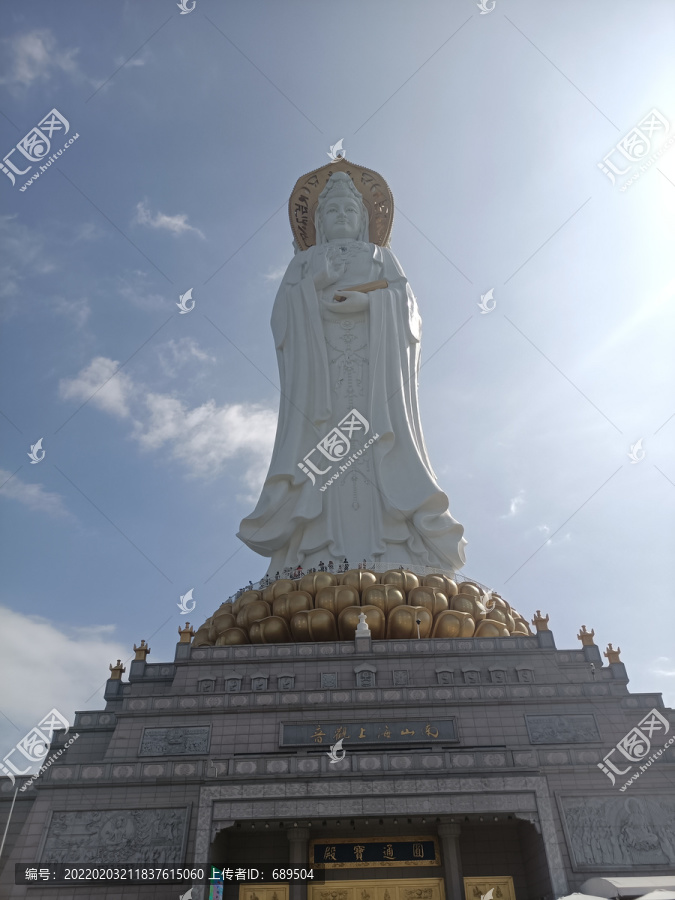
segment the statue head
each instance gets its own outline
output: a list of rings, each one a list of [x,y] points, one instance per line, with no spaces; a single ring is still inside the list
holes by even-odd
[[[317,244],[327,243],[332,240],[349,239],[369,242],[369,223],[368,214],[360,193],[347,173],[343,172],[334,172],[319,197],[315,219]]]

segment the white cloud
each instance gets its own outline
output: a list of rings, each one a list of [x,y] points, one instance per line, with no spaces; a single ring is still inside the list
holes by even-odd
[[[103,357],[95,357],[89,365],[81,370],[74,379],[61,379],[59,386],[59,392],[62,399],[70,400],[89,401],[100,409],[121,418],[127,418],[130,414],[128,403],[133,390],[133,384],[130,377],[125,372],[117,372],[119,362]]]
[[[119,294],[126,300],[139,308],[151,311],[168,308],[167,297],[152,290],[148,283],[148,275],[142,271],[138,270],[119,278]],[[179,297],[176,293],[176,302]]]
[[[243,481],[253,494],[261,486],[274,442],[277,415],[274,411],[257,404],[227,404],[219,407],[212,398],[193,409],[175,395],[150,391],[141,384],[135,384],[128,374],[116,371],[119,363],[104,357],[97,357],[73,379],[62,379],[59,388],[62,399],[81,401],[90,399],[90,403],[105,412],[133,422],[132,436],[145,451],[165,450],[169,457],[183,464],[191,476],[207,478],[219,475],[227,462],[236,458],[245,460],[246,466]],[[190,337],[165,344],[183,365],[191,359],[212,360]]]
[[[0,244],[5,262],[0,267],[0,298],[8,299],[16,297],[21,293],[24,279],[31,276],[47,274],[53,271],[55,266],[46,255],[43,238],[32,229],[18,222],[16,215],[1,215],[0,220]],[[14,303],[11,312],[17,311],[20,307]]]
[[[0,83],[11,87],[28,88],[35,82],[46,81],[61,73],[65,73],[79,80],[83,78],[75,59],[79,51],[75,49],[61,50],[57,49],[55,36],[47,29],[35,29],[10,39],[3,40],[6,50],[3,55],[7,60],[8,67],[6,72],[0,79]]]
[[[192,337],[184,337],[177,340],[172,339],[157,349],[162,368],[167,376],[172,377],[178,374],[178,370],[193,360],[201,362],[215,362],[215,358],[200,348],[198,343]]]
[[[40,512],[55,517],[68,517],[69,513],[65,507],[62,496],[57,493],[46,490],[41,483],[28,483],[20,479],[18,475],[14,475],[9,471],[0,468],[0,497],[15,500],[31,510]]]
[[[89,318],[91,311],[87,298],[81,298],[78,300],[71,300],[61,297],[56,297],[53,302],[54,309],[58,314],[70,319],[77,328],[82,328],[86,323]]]
[[[651,669],[653,674],[668,677],[675,677],[675,660],[672,660],[668,657],[657,657]]]
[[[516,496],[511,499],[509,508],[509,512],[499,517],[503,519],[513,518],[518,514],[525,502],[524,497],[524,491],[522,488]]]
[[[277,268],[268,273],[264,274],[265,279],[270,282],[280,282],[288,267],[284,265]]]
[[[101,708],[103,687],[109,675],[108,664],[129,656],[128,652],[114,637],[115,627],[111,625],[96,625],[77,628],[66,628],[40,616],[26,615],[5,607],[0,607],[0,615],[6,640],[0,658],[0,683],[12,688],[3,692],[2,710],[7,718],[0,718],[0,758],[55,706],[72,723],[75,709]],[[7,719],[18,727],[13,728]]]
[[[191,231],[197,233],[201,238],[205,237],[202,231],[187,223],[187,214],[178,214],[171,216],[158,212],[153,214],[148,207],[146,201],[140,201],[136,207],[136,214],[133,221],[137,224],[146,225],[152,228],[165,230],[169,231],[176,236]]]
[[[235,404],[218,407],[212,399],[193,409],[189,409],[177,398],[150,392],[145,399],[149,417],[143,427],[137,428],[135,436],[146,450],[168,446],[173,458],[184,463],[192,475],[205,477],[220,474],[226,461],[238,456],[246,458],[248,465],[245,476],[246,485],[252,489],[261,484],[261,471],[271,455],[276,423],[276,413],[259,405]]]

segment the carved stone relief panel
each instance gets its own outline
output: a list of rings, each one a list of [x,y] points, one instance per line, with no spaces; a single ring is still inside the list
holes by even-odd
[[[55,811],[52,815],[40,857],[41,863],[89,863],[98,865],[119,864],[147,864],[158,865],[183,862],[189,809],[185,807],[165,809],[88,810],[63,812]]]
[[[198,680],[198,692],[209,693],[214,692],[215,688],[216,680],[215,678],[204,678]]]
[[[522,683],[534,683],[534,671],[531,669],[518,667],[517,671],[518,681]]]
[[[277,677],[277,689],[281,691],[286,691],[294,689],[295,679],[295,675],[283,675]]]
[[[251,691],[263,691],[267,690],[268,679],[268,675],[255,675],[251,677]]]
[[[649,874],[656,874],[652,866],[675,866],[675,796],[641,797],[563,797],[559,800],[563,815],[567,840],[574,867],[584,869],[632,870],[636,867],[649,868]]]
[[[479,670],[475,669],[463,669],[464,682],[467,684],[475,685],[480,683],[481,679]]]
[[[575,743],[597,741],[601,740],[593,714],[585,715],[526,715],[525,718],[531,744],[548,743]]]
[[[189,727],[157,728],[146,727],[144,730],[139,751],[139,756],[200,754],[208,752],[210,740],[210,726]]]
[[[375,673],[369,670],[363,670],[356,673],[356,686],[359,688],[370,688],[375,686]]]
[[[502,684],[506,683],[506,671],[502,669],[495,668],[491,668],[490,673],[491,683]]]
[[[228,677],[225,682],[225,687],[227,692],[235,693],[241,691],[241,685],[242,681],[241,677]]]
[[[410,678],[410,674],[408,670],[394,670],[393,675],[393,684],[396,686],[408,686]]]
[[[321,688],[337,688],[338,684],[338,678],[337,673],[326,673],[322,672],[320,678],[320,684]]]
[[[437,670],[437,676],[438,684],[445,685],[453,685],[453,672],[450,670],[444,670]]]

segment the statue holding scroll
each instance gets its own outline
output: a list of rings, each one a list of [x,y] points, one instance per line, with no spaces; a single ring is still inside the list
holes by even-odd
[[[298,181],[290,205],[296,252],[278,290],[272,314],[272,329],[278,357],[281,397],[275,445],[269,469],[256,510],[241,522],[239,536],[251,549],[270,558],[269,574],[291,567],[316,568],[321,560],[367,559],[395,566],[426,566],[453,572],[464,564],[463,528],[449,514],[447,496],[438,485],[425,448],[417,398],[421,323],[416,300],[398,261],[387,245],[394,210],[390,191],[378,174],[340,159]]]

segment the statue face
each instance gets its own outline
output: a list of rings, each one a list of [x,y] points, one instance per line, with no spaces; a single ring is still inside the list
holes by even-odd
[[[340,239],[358,239],[361,227],[361,212],[357,201],[349,196],[337,196],[326,201],[321,212],[321,217],[324,233],[328,241]]]

